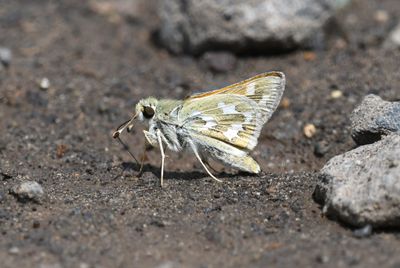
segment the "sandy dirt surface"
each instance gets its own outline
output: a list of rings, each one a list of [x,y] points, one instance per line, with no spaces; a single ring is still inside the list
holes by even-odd
[[[144,1],[130,18],[102,12],[85,1],[12,1],[0,0],[0,46],[11,49],[13,55],[9,67],[0,68],[0,267],[5,267],[337,267],[400,267],[400,236],[396,230],[377,230],[370,237],[356,238],[353,229],[326,218],[312,197],[319,170],[329,158],[356,147],[350,137],[349,114],[367,93],[375,93],[387,100],[399,100],[400,51],[383,49],[381,44],[400,15],[400,6],[397,0],[378,1],[362,0],[355,1],[337,16],[340,26],[333,25],[332,34],[323,48],[312,52],[298,51],[277,55],[236,57],[236,67],[225,73],[212,73],[203,57],[173,56],[157,45],[153,38],[157,23],[153,1]],[[141,98],[149,96],[182,98],[192,93],[222,87],[264,71],[281,70],[288,76],[284,102],[263,130],[257,147],[253,154],[265,172],[260,177],[243,174],[217,164],[218,177],[225,181],[220,184],[209,178],[190,154],[167,153],[165,188],[159,188],[160,158],[158,150],[148,150],[144,174],[138,178],[134,175],[137,168],[128,154],[111,136],[114,129],[132,114],[134,105]],[[40,202],[21,202],[8,192],[16,184],[27,179],[40,182],[46,197]],[[121,135],[138,156],[144,148],[143,127],[137,126],[132,133]],[[308,123],[316,125],[316,134],[310,138],[304,137],[303,128]],[[388,21],[380,22],[374,16],[377,10],[385,10],[389,16]],[[41,89],[39,84],[43,78],[49,78],[50,88]],[[344,94],[338,98],[331,97],[336,89]]]

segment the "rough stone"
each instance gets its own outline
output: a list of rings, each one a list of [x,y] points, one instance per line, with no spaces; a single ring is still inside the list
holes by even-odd
[[[382,100],[379,96],[371,94],[366,96],[362,102],[353,112],[350,117],[352,129],[352,137],[356,143],[360,145],[372,143],[382,138],[382,135],[387,135],[393,132],[400,133],[400,102],[390,102]]]
[[[323,26],[334,15],[336,10],[347,4],[351,0],[284,0],[280,1],[270,0],[253,0],[249,1],[231,0],[205,0],[201,1],[193,0],[169,0],[160,2],[158,11],[160,19],[159,40],[164,46],[174,53],[182,53],[199,54],[206,51],[221,49],[239,52],[252,53],[256,52],[267,53],[272,50],[287,50],[302,46],[308,46],[321,36]]]
[[[45,194],[41,185],[35,181],[26,181],[21,183],[14,186],[10,191],[10,192],[18,198],[18,200],[25,202],[26,201],[31,201],[40,202]]]
[[[324,211],[327,215],[340,220],[354,226],[363,227],[369,224],[373,227],[400,227],[400,135],[392,134],[375,143],[359,147],[353,150],[337,156],[331,159],[322,169],[319,176],[319,181],[315,190],[314,195],[315,199],[324,205]]]

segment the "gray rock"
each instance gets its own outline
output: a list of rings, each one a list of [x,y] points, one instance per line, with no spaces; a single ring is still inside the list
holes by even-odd
[[[356,143],[360,145],[374,142],[380,139],[382,135],[387,135],[393,132],[400,133],[400,102],[392,102],[384,101],[378,96],[372,94],[365,97],[361,104],[354,110],[350,117],[352,129],[352,137]]]
[[[221,49],[233,51],[251,53],[256,51],[266,53],[270,50],[285,50],[309,45],[321,36],[323,26],[334,14],[336,10],[347,4],[351,0],[283,0],[279,1],[271,0],[253,0],[249,1],[233,0],[167,0],[160,3],[158,11],[160,19],[159,40],[164,46],[174,53],[182,53],[199,54],[205,51]]]
[[[315,190],[314,195],[315,199],[324,205],[323,211],[328,215],[354,226],[363,227],[369,224],[373,227],[400,227],[400,135],[392,134],[377,142],[372,144],[359,147],[353,150],[333,158],[324,166],[319,175],[319,181]]]
[[[41,202],[42,199],[44,195],[44,193],[43,189],[41,185],[35,181],[26,181],[14,186],[10,191],[10,192],[18,198],[18,200],[25,202],[26,201],[30,201]]]

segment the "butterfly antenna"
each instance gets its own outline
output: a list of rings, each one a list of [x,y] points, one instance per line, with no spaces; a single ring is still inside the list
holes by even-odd
[[[119,136],[116,137],[116,138],[121,144],[124,148],[134,160],[135,160],[136,164],[140,166],[140,164],[138,160],[136,158],[130,151],[128,146],[123,142]]]
[[[120,125],[113,134],[113,138],[117,139],[121,144],[124,148],[130,155],[135,161],[138,165],[140,165],[138,160],[136,158],[130,151],[128,146],[123,142],[119,136],[123,131],[127,127],[129,131],[132,129],[133,125],[132,121],[138,116],[136,115],[133,116],[133,117]]]

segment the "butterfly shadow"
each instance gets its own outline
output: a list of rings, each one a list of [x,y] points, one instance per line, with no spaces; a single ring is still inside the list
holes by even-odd
[[[143,174],[150,173],[154,175],[155,177],[160,178],[161,174],[160,166],[154,166],[150,164],[144,164],[142,169],[139,174],[140,167],[138,164],[131,162],[121,162],[121,172],[114,177],[117,178],[121,176],[125,173],[129,173],[133,176],[143,177]],[[172,180],[187,181],[196,180],[204,178],[211,178],[206,172],[199,169],[194,171],[164,171],[164,179],[168,180]],[[228,173],[223,171],[214,171],[213,174],[218,178],[225,179],[229,179],[236,178],[242,176],[249,174],[244,172]]]

